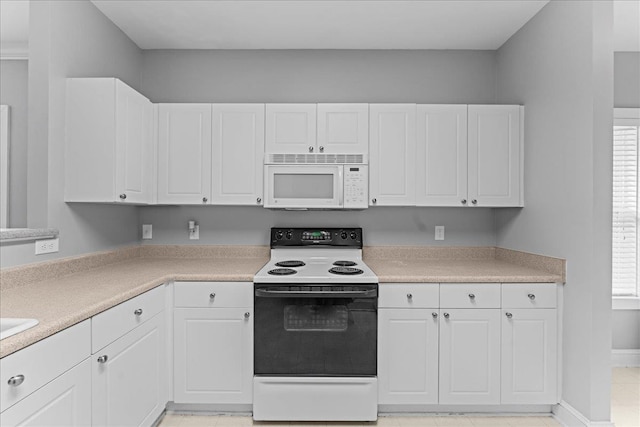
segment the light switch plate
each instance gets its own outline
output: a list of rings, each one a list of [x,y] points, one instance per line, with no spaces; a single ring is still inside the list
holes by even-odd
[[[445,227],[443,226],[435,226],[435,240],[444,240]]]
[[[152,239],[152,224],[143,224],[142,227],[142,239]]]

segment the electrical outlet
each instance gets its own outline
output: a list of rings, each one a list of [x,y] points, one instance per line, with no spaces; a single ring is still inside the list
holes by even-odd
[[[152,239],[152,225],[150,224],[143,224],[142,227],[142,239]]]
[[[189,239],[192,240],[199,240],[199,225],[195,225],[193,229],[189,231]]]
[[[35,243],[35,254],[37,255],[50,253],[54,253],[59,251],[59,237],[54,239],[38,240]]]
[[[445,227],[443,226],[435,226],[435,240],[444,240]]]

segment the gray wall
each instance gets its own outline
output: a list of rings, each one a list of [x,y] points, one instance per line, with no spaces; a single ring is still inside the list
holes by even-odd
[[[525,107],[525,173],[527,208],[520,210],[496,210],[496,236],[498,246],[567,258],[567,280],[564,291],[562,399],[592,421],[608,421],[610,417],[611,275],[611,174],[613,86],[612,5],[608,2],[551,2],[499,49],[497,57],[497,94],[499,103],[523,103]]]
[[[621,108],[640,108],[640,52],[616,52],[614,55],[614,106]]]
[[[60,253],[29,258],[13,256],[18,252],[25,253],[24,247],[32,244],[2,246],[0,261],[4,267],[17,263],[25,263],[110,249],[138,242],[138,213],[136,207],[84,204],[67,204],[63,202],[64,180],[65,90],[67,77],[118,77],[135,88],[140,87],[141,52],[134,43],[112,23],[89,1],[60,0],[51,2],[31,1],[30,8],[29,114],[28,171],[28,197],[27,214],[29,227],[51,227],[60,229]]]
[[[495,52],[480,51],[193,51],[164,50],[143,52],[142,92],[154,102],[408,102],[431,103],[495,103]],[[494,245],[493,212],[488,209],[399,208],[374,208],[357,212],[296,212],[272,211],[256,207],[142,207],[140,211],[140,222],[154,225],[154,239],[143,243],[154,244],[268,244],[268,228],[275,226],[360,226],[365,229],[365,244],[448,245]],[[197,220],[201,224],[200,241],[188,241],[186,230],[189,219]],[[445,242],[434,242],[434,225],[445,225]]]
[[[15,228],[27,226],[27,193],[26,189],[27,175],[27,117],[28,89],[28,61],[22,60],[0,60],[0,104],[9,105],[10,131],[9,143],[10,147],[9,165],[10,173],[9,181],[8,220],[7,226]]]

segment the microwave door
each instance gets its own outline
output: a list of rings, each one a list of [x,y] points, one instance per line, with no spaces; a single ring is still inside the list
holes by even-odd
[[[265,183],[267,187],[266,192],[265,208],[304,209],[329,209],[342,207],[343,196],[342,185],[342,166],[334,165],[312,166],[269,165],[265,167],[266,172]]]

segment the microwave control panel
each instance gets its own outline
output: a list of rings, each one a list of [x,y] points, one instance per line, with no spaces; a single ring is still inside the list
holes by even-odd
[[[368,208],[368,183],[369,179],[368,172],[368,166],[359,164],[360,165],[344,165],[344,208],[349,209],[363,209]]]

